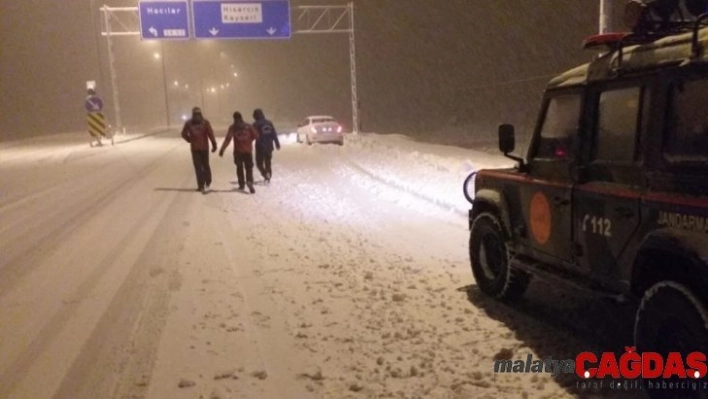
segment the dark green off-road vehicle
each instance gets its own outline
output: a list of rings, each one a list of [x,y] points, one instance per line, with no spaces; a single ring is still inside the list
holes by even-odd
[[[525,158],[511,156],[515,146],[513,125],[499,127],[499,145],[502,152],[519,163],[514,169],[479,171],[475,178],[473,205],[469,213],[471,266],[479,290],[501,300],[521,297],[533,277],[560,281],[599,293],[639,300],[634,333],[638,351],[708,351],[708,27],[706,1],[630,1],[626,20],[634,26],[631,33],[597,35],[586,39],[585,47],[603,50],[590,62],[552,79],[545,92],[538,121]]]

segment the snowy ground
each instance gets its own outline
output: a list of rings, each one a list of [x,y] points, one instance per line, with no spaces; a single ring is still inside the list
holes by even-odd
[[[539,283],[533,284],[526,300],[512,308],[484,298],[474,286],[467,258],[466,202],[462,194],[462,180],[474,168],[510,165],[498,155],[414,142],[402,136],[365,135],[350,138],[344,146],[307,146],[286,142],[275,156],[273,181],[270,186],[257,185],[255,196],[233,191],[235,172],[230,157],[212,156],[213,191],[205,196],[197,192],[187,145],[173,132],[148,136],[118,136],[116,145],[90,149],[82,134],[0,144],[0,398],[362,398],[366,397],[485,398],[557,398],[590,395],[576,387],[575,377],[555,379],[545,374],[493,374],[493,357],[524,359],[530,353],[539,358],[569,359],[582,351],[624,346],[629,338],[618,333],[631,322],[631,312],[592,300],[573,297]]]

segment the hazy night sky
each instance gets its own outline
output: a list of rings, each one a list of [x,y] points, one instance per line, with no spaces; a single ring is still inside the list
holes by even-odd
[[[526,126],[535,116],[541,91],[549,76],[590,59],[591,54],[581,50],[581,40],[597,31],[599,0],[355,0],[358,82],[363,130],[387,133],[412,133],[423,135],[452,131],[456,125],[471,129],[489,129],[500,122],[509,121]],[[174,124],[181,123],[176,119],[194,105],[204,105],[207,117],[217,122],[228,122],[228,115],[237,108],[249,116],[254,107],[262,107],[274,120],[295,121],[311,113],[329,113],[351,126],[348,39],[346,34],[328,35],[296,35],[288,41],[207,41],[165,42],[162,47]],[[86,80],[97,80],[111,117],[112,106],[105,39],[95,40],[90,1],[0,0],[0,140],[53,133],[84,130],[84,101]],[[124,124],[129,127],[165,125],[165,106],[162,65],[152,54],[161,50],[159,42],[141,42],[138,37],[119,37],[114,39],[119,90]],[[200,75],[203,88],[231,81],[230,89],[201,99],[199,92]],[[342,0],[292,1],[293,6],[315,4],[347,4]],[[137,1],[105,1],[110,6],[137,6]],[[229,80],[230,64],[239,72],[239,78]],[[542,78],[514,84],[500,83],[536,77]],[[103,3],[96,0],[95,9]]]

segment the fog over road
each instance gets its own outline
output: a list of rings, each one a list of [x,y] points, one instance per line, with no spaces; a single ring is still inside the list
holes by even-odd
[[[517,309],[485,299],[477,291],[469,269],[467,220],[461,211],[460,169],[452,172],[444,165],[463,165],[465,155],[482,164],[503,162],[497,157],[372,135],[352,138],[343,146],[309,146],[287,143],[275,154],[273,182],[268,186],[257,184],[255,196],[234,190],[235,169],[230,156],[211,156],[214,180],[210,194],[197,193],[188,147],[174,131],[90,149],[84,136],[65,135],[31,141],[14,142],[0,147],[0,398],[210,398],[411,397],[464,398],[573,397],[576,377],[554,379],[546,374],[493,374],[493,359],[508,353],[515,359],[571,356],[598,343],[592,339],[610,310],[593,317],[594,301],[545,299],[543,285],[532,285],[528,302]],[[580,325],[564,319],[579,314]],[[447,190],[457,190],[447,206]],[[420,190],[404,183],[419,180]]]

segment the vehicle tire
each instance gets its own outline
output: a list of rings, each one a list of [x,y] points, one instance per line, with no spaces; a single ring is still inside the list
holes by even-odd
[[[708,352],[708,312],[703,302],[685,285],[671,281],[664,281],[656,284],[645,292],[635,318],[634,339],[637,353],[650,352],[657,352],[665,355],[669,352],[680,352],[685,357],[688,353],[699,351],[704,353]],[[674,398],[678,397],[699,398],[708,398],[708,392],[702,389],[696,391],[689,389],[680,393],[675,389],[647,389],[650,398]],[[667,384],[684,380],[664,380]],[[701,380],[705,381],[705,376],[701,376]]]
[[[343,140],[336,143],[340,146],[343,146],[344,144]]]
[[[514,300],[520,298],[526,290],[530,282],[530,275],[524,271],[512,269],[509,262],[510,258],[502,225],[497,217],[491,213],[482,212],[474,219],[471,230],[469,250],[472,272],[476,282],[481,291],[490,296],[500,300]]]
[[[306,139],[307,145],[311,146],[312,144],[311,139],[310,141],[309,135],[306,135]]]
[[[299,132],[296,136],[296,142],[298,143],[302,143],[302,140],[300,138]]]

